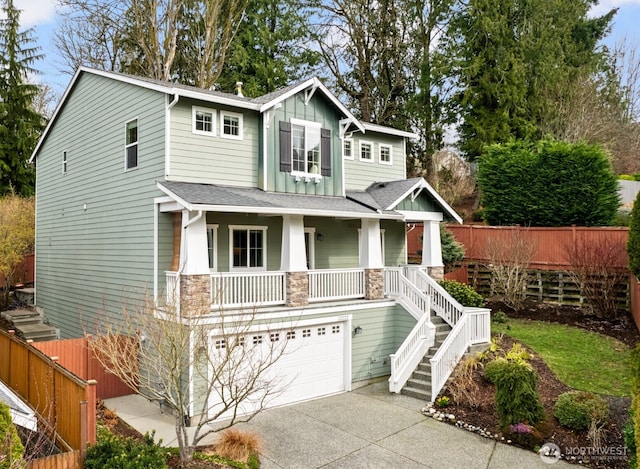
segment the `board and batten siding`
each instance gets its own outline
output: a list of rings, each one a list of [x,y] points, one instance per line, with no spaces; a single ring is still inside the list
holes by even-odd
[[[259,174],[260,182],[259,187],[269,191],[312,195],[335,196],[343,196],[342,173],[343,169],[341,143],[339,136],[339,120],[343,117],[331,102],[320,93],[316,92],[307,105],[304,101],[304,93],[299,93],[283,101],[281,107],[275,111],[273,119],[266,130],[265,142],[266,148],[266,182],[263,175]],[[296,178],[290,173],[280,172],[280,163],[279,121],[285,121],[289,122],[291,118],[320,123],[322,127],[331,131],[331,176],[323,176],[317,183],[312,180],[307,181],[303,178],[296,182]],[[260,154],[261,168],[264,162],[264,155]]]
[[[375,182],[401,180],[406,178],[405,165],[406,156],[404,138],[372,132],[363,133],[355,133],[350,137],[352,144],[352,159],[344,158],[343,160],[345,175],[345,190],[364,190]],[[390,145],[392,149],[392,164],[380,164],[379,144]],[[366,161],[360,160],[360,141],[372,143],[372,161]]]
[[[247,187],[257,187],[259,144],[259,116],[257,112],[240,109],[235,109],[210,103],[203,103],[188,99],[181,99],[171,110],[170,117],[171,121],[170,130],[171,135],[169,171],[167,180],[175,181],[229,185]],[[243,114],[243,139],[239,140],[221,137],[220,122],[221,110]],[[192,110],[193,106],[210,110],[215,114],[215,135],[193,134]]]
[[[140,298],[146,289],[152,293],[153,281],[153,240],[154,198],[162,195],[154,183],[164,175],[164,120],[165,98],[163,94],[84,72],[79,78],[37,156],[36,275],[36,305],[44,309],[44,319],[61,330],[61,338],[76,337],[93,330],[99,321],[121,317],[124,304]],[[138,118],[138,168],[124,171],[125,141],[125,122]],[[62,175],[62,152],[67,151],[68,171]]]

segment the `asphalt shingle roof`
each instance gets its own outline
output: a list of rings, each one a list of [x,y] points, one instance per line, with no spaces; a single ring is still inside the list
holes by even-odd
[[[395,202],[421,181],[421,178],[414,178],[410,179],[385,182],[377,182],[370,185],[365,191],[379,204],[382,209],[387,209]]]

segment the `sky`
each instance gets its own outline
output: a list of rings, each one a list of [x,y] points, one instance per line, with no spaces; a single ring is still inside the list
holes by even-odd
[[[56,10],[56,0],[14,0],[15,6],[22,11],[21,22],[23,28],[33,27],[38,44],[41,48],[45,58],[35,64],[35,68],[43,73],[35,79],[41,83],[50,85],[57,96],[61,96],[70,80],[71,76],[60,72],[60,59],[53,44],[53,36],[60,18]],[[626,38],[628,44],[637,44],[640,49],[640,0],[602,0],[590,13],[595,16],[602,14],[613,8],[620,8],[615,17],[611,33],[604,43],[611,46],[621,39]]]

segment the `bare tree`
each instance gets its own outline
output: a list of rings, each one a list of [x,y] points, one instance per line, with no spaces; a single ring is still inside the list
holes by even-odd
[[[170,409],[175,416],[175,425],[181,460],[190,460],[197,445],[206,437],[240,422],[248,421],[260,411],[288,385],[277,375],[274,365],[285,352],[289,334],[259,328],[261,332],[254,332],[256,324],[255,312],[227,315],[223,310],[211,316],[209,304],[181,301],[179,314],[173,304],[157,308],[154,300],[146,295],[138,308],[124,307],[120,323],[105,322],[98,325],[98,337],[90,342],[90,346],[105,369],[119,377],[131,388]],[[187,431],[189,426],[195,427],[193,433]],[[126,340],[135,336],[139,340]],[[194,389],[192,401],[190,387]],[[210,426],[216,420],[215,429]]]
[[[431,185],[450,205],[454,205],[465,196],[470,194],[474,191],[475,185],[475,179],[471,173],[470,165],[465,161],[455,152],[448,150],[440,150],[433,154],[431,160],[431,166],[427,173],[426,179]]]
[[[610,237],[603,236],[597,239],[590,239],[578,238],[575,242],[564,244],[566,258],[571,267],[569,274],[575,283],[580,287],[581,293],[587,300],[586,307],[594,312],[598,317],[617,317],[618,309],[617,295],[620,291],[620,286],[626,283],[628,276],[626,247],[624,243],[612,242]]]
[[[528,280],[528,269],[531,263],[533,256],[537,249],[536,245],[527,241],[526,237],[520,235],[521,230],[519,227],[506,233],[504,237],[491,238],[487,242],[486,250],[492,275],[491,280],[491,291],[505,302],[510,307],[517,309],[521,307],[526,297]]]

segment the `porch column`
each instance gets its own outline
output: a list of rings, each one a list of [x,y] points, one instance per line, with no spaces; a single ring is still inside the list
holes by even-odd
[[[423,224],[422,265],[427,267],[429,275],[439,280],[444,278],[444,266],[442,258],[442,254],[440,234],[440,226],[439,221],[429,221],[425,220]]]
[[[365,299],[369,300],[380,299],[384,298],[384,278],[381,241],[380,224],[378,219],[361,219],[360,252],[360,267],[365,268]]]
[[[209,311],[211,303],[211,277],[208,262],[208,250],[206,228],[206,213],[201,211],[193,212],[182,210],[182,229],[180,259],[180,310],[183,315],[198,314]]]
[[[304,232],[304,221],[302,215],[283,215],[282,243],[281,248],[281,270],[285,272],[286,290],[286,305],[293,307],[304,306],[308,304],[309,284],[306,254]]]

